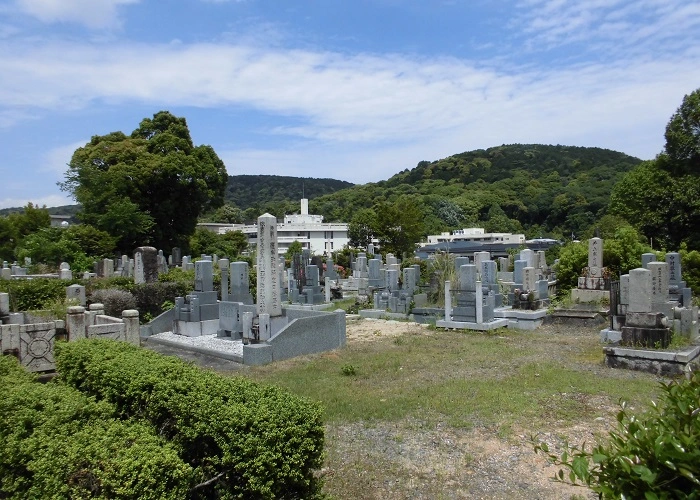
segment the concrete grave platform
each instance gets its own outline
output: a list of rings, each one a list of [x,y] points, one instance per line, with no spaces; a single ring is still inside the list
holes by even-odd
[[[683,349],[662,351],[658,350],[636,349],[625,347],[607,347],[603,348],[606,366],[613,368],[620,368],[653,373],[658,375],[673,376],[685,374],[690,370],[697,370],[700,365],[700,345],[695,345]]]
[[[506,319],[497,319],[490,322],[482,323],[478,323],[454,321],[447,321],[443,319],[436,322],[436,327],[443,328],[460,329],[464,329],[482,331],[487,331],[505,327],[507,327],[510,322]]]
[[[512,328],[524,330],[534,330],[541,326],[547,314],[547,309],[541,309],[533,311],[531,310],[504,308],[498,308],[494,310],[494,316],[498,318],[506,319],[508,323],[508,328]]]

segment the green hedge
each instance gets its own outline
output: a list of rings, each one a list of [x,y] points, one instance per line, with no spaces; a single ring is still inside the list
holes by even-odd
[[[23,370],[14,358],[0,355],[0,498],[102,498],[106,499],[129,498],[185,498],[193,484],[192,468],[180,459],[174,447],[155,435],[153,428],[144,423],[114,420],[115,407],[106,402],[99,402],[68,386],[58,383],[41,384]]]
[[[41,279],[21,280],[0,280],[0,292],[9,293],[10,299],[10,310],[17,312],[43,309],[49,304],[54,303],[58,300],[63,300],[66,296],[65,288],[70,285],[79,281],[76,280],[70,281],[47,278],[39,278]]]
[[[57,346],[57,368],[63,380],[83,392],[115,405],[121,417],[143,419],[153,425],[159,433],[180,448],[183,460],[195,468],[196,481],[200,483],[216,478],[209,486],[200,488],[195,492],[202,498],[310,498],[320,496],[320,484],[313,474],[322,465],[323,433],[320,407],[278,388],[261,386],[243,378],[226,378],[200,369],[175,358],[166,357],[128,344],[105,340],[83,340]]]

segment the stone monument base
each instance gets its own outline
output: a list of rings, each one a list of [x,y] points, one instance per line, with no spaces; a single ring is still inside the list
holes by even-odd
[[[487,331],[500,328],[507,327],[509,323],[507,319],[495,319],[489,322],[479,323],[456,321],[448,321],[443,319],[436,322],[436,327],[442,328],[475,330],[480,331]]]
[[[580,289],[576,288],[571,290],[571,298],[574,303],[589,304],[601,303],[609,300],[610,296],[610,290],[602,290]]]
[[[173,329],[173,333],[190,337],[202,336],[207,335],[217,334],[219,326],[219,319],[214,319],[212,320],[208,320],[195,322],[176,320],[174,322]]]
[[[617,347],[605,347],[604,350],[606,366],[613,368],[621,368],[654,373],[658,375],[674,376],[687,374],[690,369],[697,370],[700,358],[700,346],[695,345],[676,351],[658,351]]]
[[[547,309],[534,310],[514,309],[510,308],[498,308],[494,310],[494,317],[507,319],[508,323],[508,328],[512,328],[524,330],[535,330],[542,324],[547,314]]]

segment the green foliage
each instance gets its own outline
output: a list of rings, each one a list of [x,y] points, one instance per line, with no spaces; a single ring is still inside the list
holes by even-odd
[[[589,452],[584,446],[566,446],[561,455],[550,453],[546,443],[536,444],[535,450],[546,454],[551,462],[562,467],[554,479],[561,481],[579,482],[589,487],[603,498],[692,499],[700,497],[700,372],[695,372],[690,380],[680,380],[663,385],[659,402],[653,405],[649,412],[639,417],[630,413],[624,404],[617,416],[618,424],[617,430],[610,432],[608,442],[594,446]]]
[[[588,249],[587,242],[570,242],[563,246],[560,251],[559,262],[556,267],[557,283],[558,291],[563,292],[577,286],[579,277],[584,267],[588,266]]]
[[[696,175],[700,174],[700,88],[683,97],[682,103],[670,120],[666,128],[665,135],[666,142],[665,150],[669,157],[673,166],[673,171],[675,175],[692,174]]]
[[[431,278],[430,285],[429,298],[431,302],[439,306],[444,306],[445,300],[445,289],[444,285],[445,281],[450,281],[452,289],[457,287],[457,278],[458,274],[455,268],[455,261],[453,255],[445,253],[436,253],[429,265],[427,273]],[[421,268],[421,273],[423,276],[423,268]]]
[[[19,366],[15,357],[0,356],[0,479],[0,498],[28,498],[184,498],[192,482],[191,468],[179,458],[175,449],[155,435],[152,428],[142,423],[114,420],[115,408],[105,402],[97,402],[74,389],[58,383],[41,384]]]
[[[162,305],[168,301],[173,302],[177,296],[183,297],[192,291],[194,287],[194,281],[187,283],[164,281],[151,283],[143,283],[136,285],[133,289],[132,293],[136,300],[136,303],[142,322],[144,322],[145,315],[148,314],[153,318],[158,316],[163,312]]]
[[[320,407],[278,388],[260,386],[244,378],[224,378],[211,372],[201,370],[178,359],[163,356],[128,344],[102,340],[85,340],[57,345],[57,369],[64,381],[86,394],[114,405],[121,418],[135,418],[147,422],[178,449],[183,460],[194,468],[196,480],[201,483],[216,478],[213,482],[194,491],[194,498],[314,498],[320,495],[320,485],[313,472],[322,465],[323,433]]]
[[[350,245],[357,248],[365,248],[371,243],[378,224],[377,216],[374,210],[370,209],[361,209],[353,216],[348,225],[348,236]]]
[[[499,206],[508,220],[501,221],[519,230],[518,222],[525,229],[539,225],[538,236],[547,236],[551,234],[579,235],[599,217],[603,216],[608,205],[611,188],[622,175],[639,164],[641,160],[613,151],[597,148],[514,144],[460,153],[434,162],[422,161],[413,169],[407,169],[384,181],[356,186],[310,200],[312,212],[324,215],[327,220],[350,221],[361,209],[369,209],[382,202],[391,203],[403,196],[413,196],[417,203],[426,231],[431,234],[455,228],[455,224],[466,225],[485,224],[488,220],[488,212],[495,203]]]
[[[603,257],[603,264],[608,268],[613,279],[617,279],[620,275],[628,273],[629,270],[641,267],[641,254],[652,251],[649,246],[641,242],[639,234],[631,226],[623,226],[617,230],[612,238],[604,240],[603,245],[604,254]]]
[[[640,237],[634,228],[628,225],[622,225],[614,234],[612,238],[605,239],[603,243],[603,263],[608,269],[612,279],[616,279],[630,270],[641,266],[641,254],[652,251],[650,247],[640,241]],[[560,248],[559,263],[556,269],[558,286],[558,291],[563,292],[577,286],[578,279],[582,274],[583,270],[588,264],[588,240],[580,242],[571,242]]]
[[[66,294],[65,287],[75,282],[54,279],[42,278],[43,279],[21,280],[0,280],[0,291],[9,294],[10,304],[10,310],[17,312],[22,311],[39,310],[56,303],[58,301],[64,301]]]
[[[681,258],[681,266],[683,278],[686,282],[688,286],[692,289],[695,296],[700,296],[700,252],[696,250],[690,251],[689,252],[686,245],[682,245],[679,251]]]
[[[229,176],[225,196],[226,200],[231,202],[242,210],[252,208],[250,216],[246,216],[246,220],[251,220],[266,212],[278,215],[275,210],[268,209],[280,205],[287,207],[286,213],[293,213],[299,211],[299,201],[303,196],[312,200],[321,196],[351,187],[352,183],[333,179],[302,178],[283,176],[261,175],[239,175]]]
[[[33,262],[39,262],[56,267],[62,262],[68,262],[73,270],[77,272],[92,269],[92,264],[96,259],[110,256],[114,250],[116,240],[107,233],[85,224],[72,226],[67,228],[49,227],[40,229],[24,238],[18,246],[16,253],[19,258],[30,257]]]
[[[341,374],[345,376],[356,376],[357,374],[357,369],[353,364],[347,363],[348,364],[344,364],[341,368]]]
[[[119,251],[130,252],[137,246],[148,243],[160,248],[183,246],[194,232],[199,214],[222,205],[227,178],[225,166],[210,146],[194,146],[185,119],[176,117],[167,111],[155,113],[152,119],[144,119],[130,137],[118,132],[93,137],[89,143],[75,151],[61,187],[72,194],[82,206],[81,220],[116,237]]]
[[[40,208],[29,202],[24,208],[17,212],[13,212],[6,216],[0,217],[0,261],[5,260],[12,261],[19,257],[16,253],[16,249],[27,236],[41,229],[50,227],[50,217],[48,211],[45,207]]]
[[[700,88],[684,98],[683,102],[668,124],[665,135],[666,140],[665,151],[653,161],[644,163],[624,176],[611,192],[610,213],[620,215],[629,221],[648,238],[652,238],[666,248],[677,249],[684,242],[692,249],[700,249],[700,235],[697,230],[700,224],[700,148]]]
[[[95,258],[107,258],[113,255],[116,243],[116,239],[108,233],[100,230],[88,224],[77,224],[62,229],[61,236],[62,240],[73,242],[77,245],[81,252],[88,256]]]
[[[197,227],[189,240],[189,247],[191,255],[211,255],[215,254],[221,257],[226,257],[230,259],[235,259],[248,248],[248,238],[242,231],[230,231],[223,234],[219,234],[202,227]]]
[[[200,217],[199,222],[221,223],[236,224],[240,224],[244,223],[244,212],[232,203],[225,203],[224,205]]]
[[[378,237],[382,253],[394,253],[398,258],[413,255],[415,248],[423,233],[423,225],[422,216],[419,206],[419,200],[408,196],[402,196],[392,203],[380,203],[375,207],[376,221],[375,233]]]
[[[289,246],[284,256],[287,261],[293,259],[294,255],[298,255],[302,254],[303,248],[302,244],[298,240],[294,240]]]

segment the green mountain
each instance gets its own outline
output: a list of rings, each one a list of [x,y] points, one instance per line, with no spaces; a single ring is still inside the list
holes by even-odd
[[[311,199],[352,187],[353,183],[327,178],[303,178],[286,176],[264,175],[239,175],[229,176],[225,196],[226,202],[232,203],[242,210],[253,208],[261,209],[265,207],[291,204],[298,210],[300,199],[304,197]]]
[[[581,233],[606,213],[612,187],[622,175],[643,161],[625,154],[600,148],[514,144],[466,152],[431,162],[422,161],[412,170],[407,169],[384,181],[357,186],[310,200],[310,211],[324,215],[327,220],[350,220],[361,208],[371,208],[382,202],[392,202],[401,196],[410,196],[421,209],[425,226],[425,232],[429,234],[474,225],[484,226],[491,231],[524,231],[536,236],[547,234],[557,236]]]

